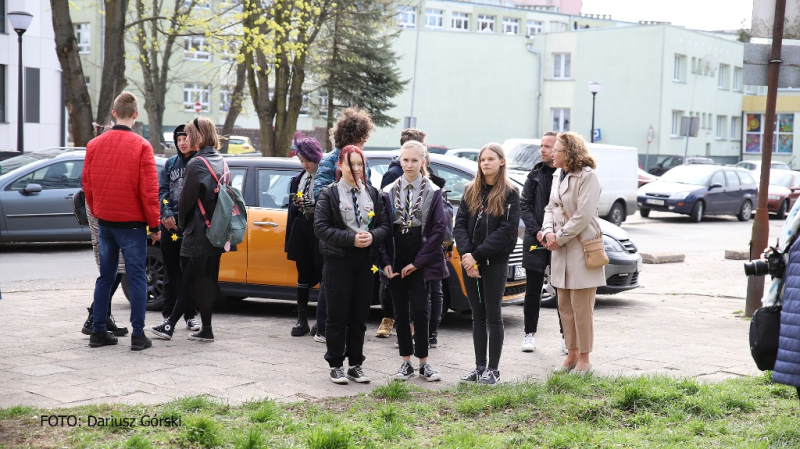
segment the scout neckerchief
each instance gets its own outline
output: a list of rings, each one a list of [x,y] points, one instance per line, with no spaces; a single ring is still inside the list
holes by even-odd
[[[395,211],[400,212],[401,225],[401,233],[404,234],[409,230],[412,218],[416,216],[421,222],[421,204],[424,190],[427,184],[427,178],[423,176],[420,186],[418,196],[413,205],[411,205],[411,201],[413,189],[412,183],[408,183],[407,188],[407,192],[404,206],[402,198],[402,178],[397,181],[395,189]]]

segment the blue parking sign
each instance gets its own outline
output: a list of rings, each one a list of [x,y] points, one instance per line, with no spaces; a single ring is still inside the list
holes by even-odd
[[[601,129],[599,128],[597,128],[593,130],[593,140],[596,142],[601,140]]]

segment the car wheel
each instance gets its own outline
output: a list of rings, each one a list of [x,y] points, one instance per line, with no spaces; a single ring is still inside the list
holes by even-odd
[[[692,209],[690,216],[692,222],[697,223],[701,222],[704,214],[704,205],[703,201],[697,200]]]
[[[622,222],[624,221],[625,211],[623,207],[619,202],[615,202],[612,206],[606,218],[608,221],[617,226],[621,226]]]
[[[776,218],[779,219],[785,219],[787,213],[789,209],[789,201],[787,200],[781,204],[776,214]]]
[[[547,267],[545,272],[544,281],[542,288],[541,298],[540,303],[541,307],[552,308],[557,308],[557,289],[550,284],[550,267]]]
[[[639,208],[640,216],[645,218],[649,217],[650,213],[650,209],[648,208]]]
[[[164,299],[163,296],[163,289],[166,278],[164,263],[160,247],[148,245],[146,257],[146,277],[147,285],[146,290],[147,294],[146,303],[146,309],[149,311],[162,311]],[[126,275],[123,275],[121,284],[126,297],[130,302],[130,292],[129,283]]]
[[[749,200],[745,200],[741,207],[741,208],[736,218],[740,221],[746,221],[750,219],[752,214],[752,204]]]

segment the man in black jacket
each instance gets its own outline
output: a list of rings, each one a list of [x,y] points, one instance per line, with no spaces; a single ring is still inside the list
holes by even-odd
[[[553,175],[556,170],[553,160],[553,147],[556,140],[557,132],[547,131],[541,139],[541,160],[530,172],[525,183],[520,204],[521,216],[525,226],[525,232],[523,244],[523,265],[526,270],[527,282],[524,303],[524,325],[525,335],[522,346],[523,352],[532,352],[535,348],[535,335],[537,331],[540,309],[542,287],[546,268],[550,263],[550,253],[540,242],[545,207],[548,203],[551,190]]]

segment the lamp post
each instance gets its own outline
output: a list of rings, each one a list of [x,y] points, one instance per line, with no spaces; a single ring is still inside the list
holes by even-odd
[[[30,25],[33,15],[23,11],[12,11],[7,14],[12,27],[18,33],[19,51],[18,88],[18,119],[17,142],[17,151],[23,154],[24,150],[23,129],[24,125],[23,118],[23,81],[22,42],[22,36]]]
[[[591,132],[591,143],[594,143],[595,115],[595,104],[596,94],[600,91],[601,87],[601,83],[592,81],[588,83],[588,88],[592,95],[592,109]]]

